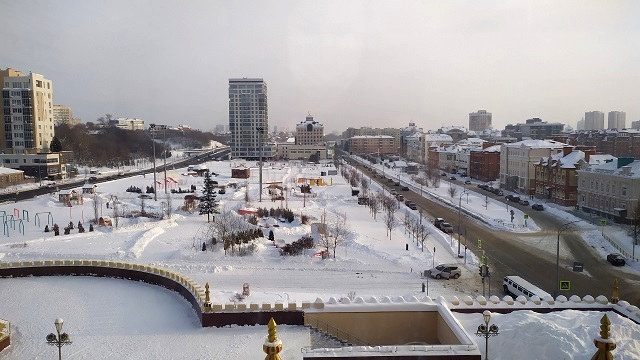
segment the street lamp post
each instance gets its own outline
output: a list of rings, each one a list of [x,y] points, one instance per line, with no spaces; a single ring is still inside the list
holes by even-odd
[[[465,187],[465,191],[462,192],[459,196],[459,212],[458,231],[459,236],[458,239],[458,256],[460,259],[461,241],[461,197],[465,194],[467,193]]]
[[[166,132],[167,126],[165,125],[160,125],[161,129],[163,129],[163,149],[164,153],[163,156],[164,176],[164,186],[165,194],[167,194],[167,172],[166,159],[167,155],[166,144]]]
[[[259,137],[258,141],[259,145],[259,193],[259,202],[263,201],[262,200],[262,167],[263,169],[262,160],[262,136],[264,129],[263,127],[258,127],[256,128],[259,133]]]
[[[568,226],[574,223],[581,221],[582,220],[577,220],[570,222],[566,223],[561,226],[560,227],[557,232],[557,244],[556,265],[556,283],[554,287],[554,298],[556,298],[559,294],[560,289],[559,291],[560,286],[559,281],[559,250],[560,236],[563,231],[568,229]]]
[[[154,124],[150,124],[149,127],[150,130],[152,135],[153,151],[153,179],[154,197],[154,201],[157,201],[157,189],[156,184],[157,186],[156,179],[156,161],[155,140],[155,131],[156,125]]]
[[[491,337],[499,335],[499,329],[497,325],[493,324],[489,325],[490,320],[491,316],[491,312],[489,310],[485,310],[482,315],[483,315],[484,324],[479,325],[475,335],[485,338],[485,360],[488,360],[488,341],[489,337]]]
[[[57,332],[57,336],[53,332],[46,336],[46,340],[49,345],[58,346],[59,360],[62,360],[61,351],[62,346],[72,344],[70,337],[67,333],[61,333],[63,325],[63,319],[59,318],[54,321]]]

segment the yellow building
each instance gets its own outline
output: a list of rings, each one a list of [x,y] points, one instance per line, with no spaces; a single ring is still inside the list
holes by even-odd
[[[78,124],[78,119],[73,118],[73,114],[71,106],[59,105],[53,105],[53,119],[55,125],[64,124],[71,126]]]
[[[53,108],[53,91],[52,82],[42,75],[34,73],[26,74],[9,68],[0,72],[0,83],[3,87],[3,101],[2,105],[3,111],[3,124],[0,128],[0,149],[7,153],[21,154],[48,151],[50,143],[54,135]]]

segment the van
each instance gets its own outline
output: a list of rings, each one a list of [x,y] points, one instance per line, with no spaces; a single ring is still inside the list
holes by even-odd
[[[547,297],[551,297],[551,295],[543,290],[522,278],[518,276],[506,276],[503,280],[503,290],[506,295],[511,295],[515,297],[520,296],[524,296],[528,298],[535,296],[538,296],[541,300]]]

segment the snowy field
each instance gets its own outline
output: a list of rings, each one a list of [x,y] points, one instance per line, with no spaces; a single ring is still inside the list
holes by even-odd
[[[226,255],[221,245],[206,252],[200,250],[207,224],[207,217],[178,210],[183,204],[185,194],[165,194],[162,187],[158,188],[157,200],[144,200],[145,211],[159,214],[168,203],[172,209],[172,218],[160,220],[148,218],[119,218],[118,227],[96,227],[94,232],[79,233],[75,228],[68,236],[42,232],[50,213],[54,222],[63,227],[70,222],[81,222],[87,230],[96,212],[101,216],[113,216],[113,200],[117,197],[126,213],[142,210],[142,199],[124,190],[133,185],[143,189],[154,184],[151,176],[139,176],[97,184],[98,197],[85,196],[83,203],[69,207],[59,201],[55,192],[24,202],[0,204],[0,216],[13,217],[0,238],[0,261],[55,259],[117,260],[164,267],[188,276],[203,285],[211,283],[213,302],[226,303],[241,291],[243,283],[249,283],[252,295],[245,302],[312,301],[316,298],[343,297],[354,293],[358,296],[423,296],[420,272],[440,263],[459,263],[463,270],[461,279],[427,281],[429,296],[478,295],[481,285],[477,272],[477,261],[469,251],[466,261],[458,258],[456,241],[432,227],[423,247],[410,238],[401,224],[405,216],[417,217],[418,213],[402,205],[397,213],[398,224],[389,237],[380,213],[375,221],[366,206],[358,205],[350,187],[340,175],[322,177],[328,186],[312,186],[313,197],[305,197],[297,191],[289,191],[285,200],[272,201],[265,190],[259,203],[257,170],[253,167],[251,179],[230,179],[231,167],[241,163],[211,162],[206,164],[221,185],[236,182],[236,188],[228,186],[226,194],[218,196],[224,209],[288,207],[296,214],[310,216],[315,223],[324,215],[329,219],[341,217],[349,230],[345,245],[337,248],[336,257],[324,260],[315,255],[320,249],[316,248],[300,256],[283,258],[270,240],[258,239],[254,252],[246,256]],[[65,329],[76,341],[63,351],[75,359],[113,358],[130,359],[157,358],[186,359],[248,359],[262,356],[261,345],[266,335],[266,327],[201,329],[189,304],[175,293],[148,285],[112,279],[71,278],[0,279],[0,317],[12,321],[13,345],[2,359],[50,359],[53,349],[44,344],[44,336],[54,330],[53,321],[57,316],[65,319]],[[315,178],[330,168],[321,165],[307,166],[293,162],[270,164],[264,167],[263,181],[286,184],[290,188],[300,177]],[[273,230],[277,242],[290,243],[311,232],[310,226],[301,224],[298,216],[291,224],[272,220],[260,223]],[[300,347],[308,345],[309,331],[294,327],[278,326],[286,350],[283,359],[301,359]],[[584,316],[576,314],[588,329],[585,336],[578,334],[585,347],[568,348],[569,358],[588,358],[592,338],[597,334],[599,316]],[[203,178],[188,175],[185,168],[167,171],[172,189],[202,188]],[[638,326],[627,326],[628,333],[621,332],[618,341],[630,343],[629,349],[638,350]],[[482,212],[497,228],[507,212],[502,208],[495,210],[482,208]],[[474,332],[480,317],[461,316],[469,332]],[[484,200],[470,192],[468,210],[475,212]],[[524,321],[539,322],[536,317],[553,316],[530,314],[513,321],[513,327]],[[525,226],[512,227],[511,231],[533,232],[537,227],[531,221]],[[501,326],[510,322],[509,315],[495,319]],[[552,336],[554,328],[548,328],[545,337]],[[574,342],[567,334],[566,343]],[[255,167],[255,162],[242,164]]]

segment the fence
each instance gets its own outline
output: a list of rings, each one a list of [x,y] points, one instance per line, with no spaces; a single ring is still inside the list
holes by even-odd
[[[640,256],[636,255],[635,257],[631,254],[630,254],[624,249],[620,246],[606,234],[603,234],[605,239],[618,251],[626,258],[636,262],[639,260]],[[635,245],[631,245],[634,246],[635,248]]]

